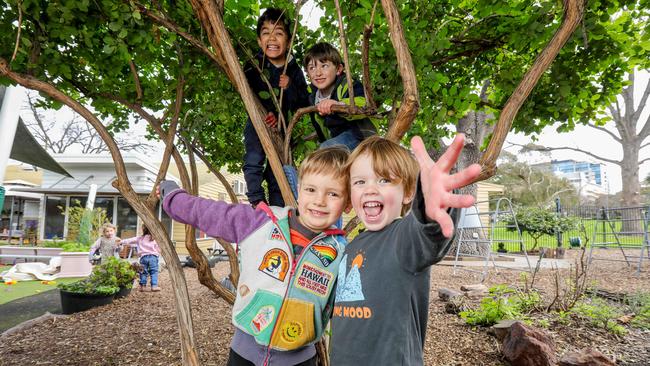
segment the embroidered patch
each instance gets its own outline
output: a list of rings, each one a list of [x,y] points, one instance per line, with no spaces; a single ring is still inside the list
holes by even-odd
[[[312,264],[305,262],[301,266],[298,272],[298,276],[296,280],[296,287],[301,288],[322,297],[327,296],[333,278],[333,274],[320,269]]]
[[[300,339],[303,332],[303,327],[301,323],[294,321],[290,321],[285,323],[284,323],[282,327],[282,331],[281,335],[283,340],[288,343],[293,343]]]
[[[283,237],[281,233],[277,227],[274,227],[270,234],[269,239],[272,240],[278,240],[282,241],[283,239]]]
[[[313,245],[309,250],[316,255],[325,267],[329,266],[333,262],[337,256],[337,250],[333,247],[329,245]]]
[[[265,254],[261,264],[258,268],[260,271],[272,277],[281,281],[285,281],[284,280],[289,268],[289,258],[287,253],[281,250],[276,248],[270,250]]]
[[[251,322],[251,327],[256,336],[259,334],[270,325],[272,320],[275,313],[275,310],[273,306],[268,305],[260,308],[257,313],[253,318]]]

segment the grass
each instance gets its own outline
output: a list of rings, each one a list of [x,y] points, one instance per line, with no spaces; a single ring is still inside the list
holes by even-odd
[[[47,284],[39,280],[31,281],[19,281],[15,284],[11,285],[7,285],[3,282],[0,282],[0,305],[13,301],[17,299],[33,295],[55,289],[58,283],[67,283],[79,280],[81,278],[62,278],[50,282]],[[10,266],[0,266],[0,273],[11,268]]]

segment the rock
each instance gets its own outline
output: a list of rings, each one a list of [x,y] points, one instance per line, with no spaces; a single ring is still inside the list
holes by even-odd
[[[449,300],[445,305],[445,309],[446,313],[453,314],[458,314],[463,311],[467,311],[471,308],[467,305],[466,300],[464,297],[453,297],[449,299]]]
[[[439,298],[443,301],[447,301],[451,299],[451,298],[458,297],[462,296],[462,293],[459,292],[451,289],[445,288],[442,288],[438,289],[438,294]]]
[[[502,351],[506,359],[514,366],[553,366],[557,364],[557,358],[555,354],[555,346],[553,341],[546,333],[541,330],[527,326],[521,322],[518,321],[513,323],[503,340]]]
[[[519,320],[501,320],[490,328],[489,333],[493,335],[500,341],[502,341],[509,332],[513,324]]]
[[[486,293],[488,292],[488,287],[482,284],[475,284],[473,285],[464,285],[460,287],[461,291],[466,291],[464,292],[473,291],[482,291]]]
[[[561,358],[559,362],[559,366],[613,366],[616,364],[600,352],[591,348],[587,348],[577,352],[568,352]]]

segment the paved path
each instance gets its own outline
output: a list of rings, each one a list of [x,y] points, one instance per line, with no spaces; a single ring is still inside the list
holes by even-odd
[[[497,268],[523,269],[527,268],[528,264],[525,257],[517,256],[506,256],[504,257],[514,259],[514,261],[496,261]],[[570,268],[571,261],[564,259],[550,259],[545,258],[541,259],[540,268]],[[484,266],[484,260],[464,260],[458,262],[458,266],[463,267],[480,267]],[[530,265],[534,270],[540,257],[535,256],[529,256],[528,258]],[[438,263],[440,265],[454,266],[454,261],[452,260],[445,260]],[[491,260],[489,263],[489,268],[494,268]]]
[[[5,304],[0,305],[0,333],[8,329],[25,321],[36,318],[48,312],[55,314],[62,314],[60,297],[58,289],[53,289],[48,291],[15,300]]]

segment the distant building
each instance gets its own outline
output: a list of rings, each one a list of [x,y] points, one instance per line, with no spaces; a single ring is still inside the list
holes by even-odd
[[[590,162],[578,161],[569,159],[567,160],[551,160],[553,161],[532,165],[539,169],[552,172],[558,177],[565,178],[577,189],[580,196],[587,198],[596,198],[600,196],[608,194],[608,182],[606,174],[603,164]]]

